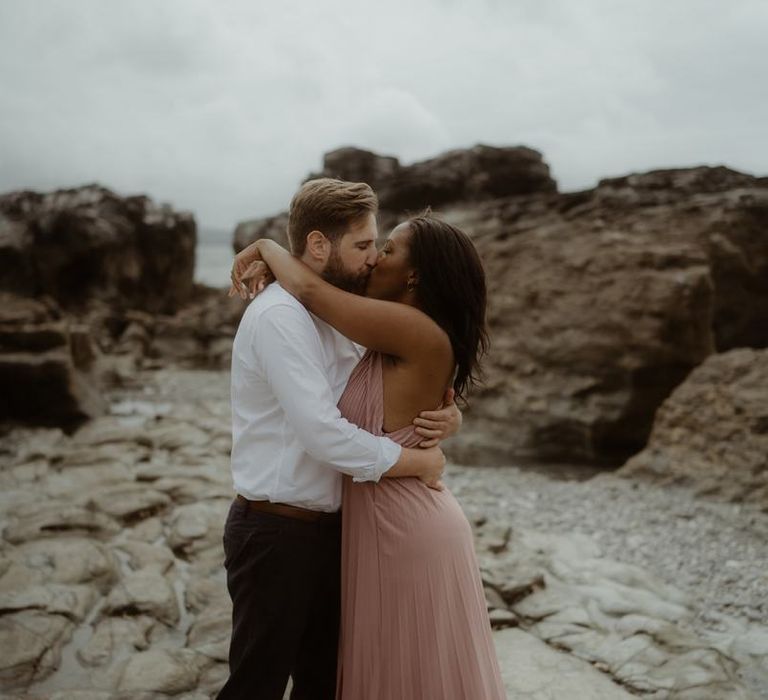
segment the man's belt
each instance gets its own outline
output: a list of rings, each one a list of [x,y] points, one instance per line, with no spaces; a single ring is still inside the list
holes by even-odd
[[[258,511],[311,522],[324,522],[329,523],[336,522],[340,522],[341,516],[340,512],[325,512],[302,508],[296,506],[280,503],[274,503],[262,500],[255,501],[247,499],[238,493],[236,499],[240,502],[247,504],[250,510]]]

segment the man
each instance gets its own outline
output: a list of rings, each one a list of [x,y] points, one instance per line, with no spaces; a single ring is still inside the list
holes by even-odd
[[[316,317],[274,282],[251,303],[242,318],[234,343],[232,359],[233,481],[237,496],[230,509],[223,536],[228,589],[233,602],[233,629],[229,656],[230,676],[218,698],[282,699],[289,675],[293,681],[292,700],[333,700],[335,693],[340,591],[340,529],[341,473],[349,474],[355,481],[377,481],[383,477],[415,476],[437,489],[445,460],[438,449],[405,449],[386,438],[373,436],[344,420],[335,406],[363,350]],[[368,185],[328,179],[308,181],[294,197],[290,205],[288,230],[292,253],[336,286],[361,294],[376,262],[376,196]],[[458,426],[460,415],[454,405],[430,416],[448,429],[425,431],[429,437],[447,437]]]

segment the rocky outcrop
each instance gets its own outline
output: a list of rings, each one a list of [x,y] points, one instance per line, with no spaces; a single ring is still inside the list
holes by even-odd
[[[233,245],[236,254],[252,242],[261,238],[268,238],[275,241],[285,248],[289,247],[287,232],[288,218],[288,213],[284,212],[273,217],[245,221],[238,224],[234,232]]]
[[[737,346],[768,346],[768,189],[761,180],[720,167],[658,172],[605,181],[589,192],[499,200],[471,208],[460,206],[445,208],[444,216],[474,235],[487,269],[492,350],[486,364],[486,384],[473,394],[464,432],[453,447],[453,457],[468,462],[502,462],[517,458],[571,461],[578,459],[617,465],[645,446],[657,408],[688,373],[712,353]]]
[[[0,196],[0,290],[30,297],[52,296],[62,308],[80,308],[96,296],[122,308],[137,308],[152,312],[173,313],[188,300],[192,292],[196,236],[195,222],[191,214],[174,212],[168,205],[157,205],[143,195],[123,198],[102,187],[93,185],[43,194],[25,191]]]
[[[525,147],[497,147],[478,145],[468,149],[456,149],[432,158],[406,166],[401,165],[396,158],[379,156],[370,152],[354,148],[343,148],[325,154],[323,171],[310,177],[331,177],[368,182],[378,194],[381,209],[401,215],[408,211],[415,212],[427,206],[437,207],[455,202],[474,202],[501,197],[556,191],[556,184],[539,152]]]
[[[243,306],[226,297],[225,292],[193,284],[196,235],[195,221],[189,213],[178,213],[143,196],[122,198],[96,185],[49,193],[15,192],[0,197],[0,421],[59,426],[69,431],[106,409],[101,394],[104,386],[129,383],[141,367],[175,364],[220,368],[228,365],[232,340]]]
[[[107,407],[96,387],[97,360],[98,350],[93,341],[89,327],[74,320],[64,318],[58,308],[50,299],[41,301],[0,294],[0,416],[0,421],[17,421],[41,425],[56,425],[71,429],[83,421],[103,413]]]
[[[478,145],[469,149],[452,150],[436,157],[405,166],[396,158],[353,147],[343,147],[325,154],[321,172],[309,174],[307,179],[330,177],[370,184],[378,195],[380,208],[379,225],[380,234],[385,235],[398,220],[409,213],[416,213],[428,206],[435,207],[458,202],[476,202],[502,197],[556,191],[556,184],[539,152],[525,147],[497,147]],[[287,212],[274,217],[244,222],[235,229],[233,244],[236,252],[258,238],[267,236],[286,246]]]
[[[709,357],[702,365],[696,368],[662,405],[657,413],[648,445],[644,450],[630,459],[617,473],[623,477],[652,479],[662,485],[673,483],[691,484],[698,493],[732,501],[753,501],[768,505],[768,365],[768,350],[738,349]]]

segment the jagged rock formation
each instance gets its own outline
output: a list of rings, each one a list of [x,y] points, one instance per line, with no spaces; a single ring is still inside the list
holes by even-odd
[[[325,155],[323,171],[309,177],[336,177],[346,180],[358,180],[367,182],[377,191],[382,211],[396,213],[415,212],[427,205],[434,207],[461,202],[475,202],[495,198],[556,191],[556,184],[539,152],[525,147],[497,147],[478,145],[469,149],[457,149],[408,166],[402,166],[396,159],[353,148],[340,148]]]
[[[457,458],[506,460],[519,455],[540,459],[605,461],[617,465],[646,444],[656,408],[695,366],[712,353],[740,346],[768,346],[768,190],[764,181],[723,168],[697,168],[651,173],[603,181],[593,190],[581,193],[500,200],[481,206],[445,208],[445,216],[473,233],[486,265],[490,290],[489,317],[494,345],[487,364],[487,385],[475,394],[468,423],[478,429],[457,450]]]
[[[7,294],[0,295],[0,420],[25,422],[40,425],[54,425],[72,429],[85,420],[99,415],[107,409],[104,400],[97,388],[96,369],[98,351],[92,340],[89,326],[64,319],[59,310],[50,299],[45,303],[32,299],[17,298]]]
[[[144,196],[122,198],[102,187],[93,185],[43,194],[25,191],[0,196],[0,290],[33,297],[51,295],[62,308],[78,308],[96,296],[123,308],[137,308],[152,312],[173,313],[188,300],[192,292],[196,237],[196,226],[191,214],[174,212],[169,206],[156,204]]]
[[[768,350],[754,350],[745,348],[711,356],[691,373],[658,410],[649,442],[646,448],[627,462],[618,472],[622,477],[651,479],[661,484],[680,483],[693,485],[697,493],[716,496],[732,501],[754,501],[768,505]]]
[[[106,409],[100,390],[110,383],[129,381],[139,367],[167,363],[219,368],[228,365],[231,342],[243,307],[220,292],[193,285],[196,226],[191,214],[178,213],[143,196],[122,198],[102,187],[88,186],[45,194],[18,192],[0,196],[0,298],[0,420],[59,426],[69,430]]]

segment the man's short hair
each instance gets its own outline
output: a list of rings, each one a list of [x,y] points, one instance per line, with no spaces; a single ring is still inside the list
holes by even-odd
[[[334,244],[343,236],[349,226],[371,213],[376,213],[378,208],[377,196],[368,184],[360,182],[350,182],[329,178],[320,178],[306,181],[292,199],[289,211],[288,236],[292,253],[299,258],[305,251],[307,235],[314,230],[319,230]]]

